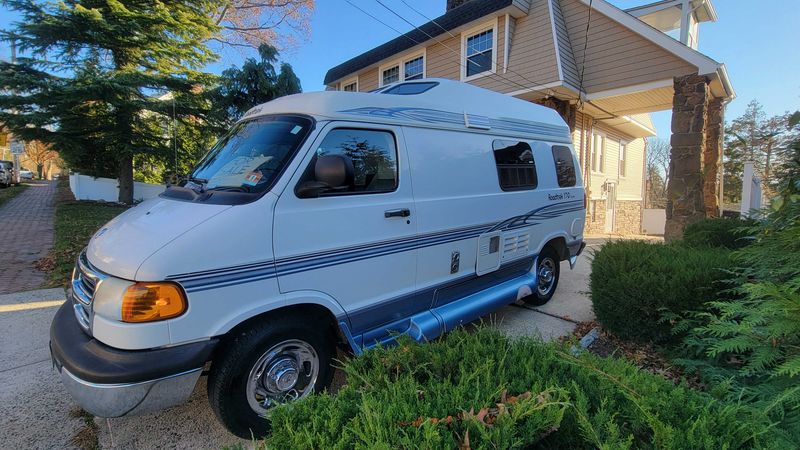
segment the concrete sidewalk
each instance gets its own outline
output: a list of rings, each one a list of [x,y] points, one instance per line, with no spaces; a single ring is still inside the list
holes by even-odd
[[[75,448],[70,441],[85,425],[83,419],[69,414],[76,408],[51,365],[48,347],[50,323],[58,307],[65,298],[61,288],[0,296],[0,337],[4,344],[0,349],[0,432],[3,439],[2,448],[52,449]],[[175,448],[179,449],[218,448],[240,444],[249,447],[253,445],[226,432],[216,419],[206,399],[206,376],[201,378],[188,404],[150,415],[115,419],[95,419],[100,449],[119,449]],[[548,340],[572,333],[576,322],[595,318],[587,294],[590,269],[590,249],[601,244],[603,240],[591,240],[572,272],[566,262],[562,263],[560,283],[554,297],[547,305],[535,308],[527,306],[509,306],[484,319],[510,336],[539,336]]]

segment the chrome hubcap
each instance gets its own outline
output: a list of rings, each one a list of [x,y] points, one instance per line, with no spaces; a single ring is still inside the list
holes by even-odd
[[[555,261],[550,257],[540,260],[539,267],[537,272],[538,282],[537,290],[540,295],[548,295],[552,289],[555,283],[556,265]]]
[[[247,380],[246,393],[250,407],[258,414],[264,414],[268,409],[276,404],[294,400],[308,395],[313,391],[319,372],[319,359],[315,350],[309,343],[301,340],[288,340],[280,343],[267,350],[256,362],[252,368]]]

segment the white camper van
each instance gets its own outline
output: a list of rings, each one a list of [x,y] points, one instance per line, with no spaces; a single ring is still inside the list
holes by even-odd
[[[374,93],[318,92],[284,97],[252,109],[206,155],[183,186],[170,186],[159,198],[146,201],[115,218],[95,234],[75,265],[69,301],[58,311],[51,328],[51,355],[67,389],[81,407],[100,417],[115,417],[148,412],[185,402],[204,370],[209,372],[208,397],[217,416],[231,432],[247,438],[268,432],[268,421],[262,417],[273,404],[302,397],[325,388],[332,379],[331,361],[338,346],[357,355],[370,346],[390,343],[399,334],[426,341],[515,301],[544,304],[558,287],[560,261],[574,262],[583,248],[585,196],[567,125],[554,110],[448,79],[427,79],[390,85]]]

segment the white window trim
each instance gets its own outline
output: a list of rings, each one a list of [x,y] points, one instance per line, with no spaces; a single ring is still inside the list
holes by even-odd
[[[423,58],[423,65],[422,78],[427,78],[427,51],[425,47],[421,51],[413,52],[392,60],[379,66],[378,71],[378,84],[379,88],[385,86],[383,82],[383,72],[396,66],[399,67],[399,78],[397,82],[401,82],[405,81],[405,63],[414,59],[421,57]]]
[[[628,152],[628,146],[630,142],[623,140],[619,140],[620,151],[619,151],[617,164],[618,170],[618,178],[623,179],[627,178],[627,162],[629,157]],[[622,158],[623,152],[625,157],[626,158]],[[623,175],[623,165],[625,170]],[[624,152],[621,150],[624,146]]]
[[[344,87],[351,84],[355,83],[356,87],[356,88],[355,92],[359,92],[359,76],[355,76],[340,82],[340,91],[344,91]]]
[[[498,44],[497,40],[498,36],[498,28],[499,16],[488,22],[485,22],[479,25],[461,32],[461,60],[460,81],[469,81],[477,79],[497,73]],[[492,30],[492,65],[491,70],[470,76],[466,75],[467,62],[466,53],[467,49],[466,42],[468,38],[488,30]]]
[[[605,175],[605,164],[608,135],[604,132],[598,131],[594,131],[592,134],[592,138],[590,158],[590,173],[597,175]],[[597,150],[595,147],[597,136],[603,137],[603,145],[601,157],[602,160],[598,159],[598,168],[599,169],[595,170],[595,165],[593,162],[594,157],[593,157]]]

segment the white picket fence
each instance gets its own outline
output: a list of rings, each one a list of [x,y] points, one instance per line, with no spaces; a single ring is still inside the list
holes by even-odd
[[[69,176],[70,189],[77,200],[88,200],[114,202],[118,201],[119,190],[118,185],[118,180],[106,178],[98,178],[74,173]],[[166,189],[166,185],[134,182],[134,201],[141,201],[156,197]]]

